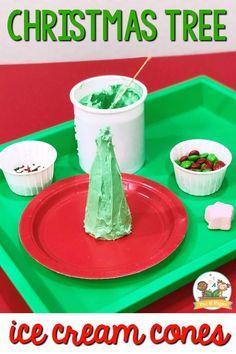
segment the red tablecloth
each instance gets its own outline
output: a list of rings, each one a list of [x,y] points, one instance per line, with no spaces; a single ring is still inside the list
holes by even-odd
[[[0,143],[52,126],[73,118],[72,108],[68,94],[72,86],[79,81],[93,75],[118,74],[132,76],[138,69],[144,59],[120,60],[73,63],[44,64],[34,65],[0,65],[0,105],[1,109],[0,124]],[[199,75],[207,75],[236,90],[236,52],[227,54],[192,56],[153,59],[138,78],[145,83],[150,92],[193,77]],[[143,310],[152,312],[193,312],[192,283]],[[0,275],[0,312],[26,312],[30,311],[13,286],[1,270]],[[231,280],[232,288],[236,288],[236,260],[219,269]],[[236,304],[236,297],[233,291],[233,300]]]

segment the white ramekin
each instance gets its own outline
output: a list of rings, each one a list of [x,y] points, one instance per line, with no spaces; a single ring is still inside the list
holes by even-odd
[[[7,147],[0,152],[0,165],[10,189],[15,193],[22,196],[32,196],[37,194],[50,184],[52,182],[54,170],[54,164],[57,157],[57,153],[54,147],[47,143],[39,141],[23,141],[21,142],[15,143]],[[16,167],[27,164],[32,164],[34,163],[44,167],[44,169],[40,171],[36,171],[26,175],[22,175],[14,171]]]
[[[223,182],[226,171],[232,160],[232,156],[230,151],[223,145],[219,143],[210,140],[200,139],[194,139],[190,140],[184,141],[174,146],[170,153],[170,158],[173,164],[176,180],[177,183],[180,189],[189,194],[197,196],[204,196],[212,194],[219,190]],[[219,170],[206,172],[197,172],[185,169],[178,165],[175,161],[181,158],[181,156],[188,155],[191,150],[199,150],[200,153],[213,153],[221,160],[225,163],[225,166]]]
[[[104,90],[111,85],[118,84],[127,85],[132,78],[118,75],[108,75],[95,77],[82,81],[72,88],[70,94],[70,98],[74,108],[75,124],[76,138],[78,146],[78,154],[81,167],[85,172],[89,173],[96,153],[96,145],[95,141],[100,129],[107,126],[111,128],[113,139],[114,148],[121,172],[133,173],[142,167],[144,163],[144,101],[147,95],[147,88],[140,82],[135,79],[133,86],[141,93],[141,98],[134,103],[126,107],[115,109],[99,109],[84,106],[78,101],[92,92]]]

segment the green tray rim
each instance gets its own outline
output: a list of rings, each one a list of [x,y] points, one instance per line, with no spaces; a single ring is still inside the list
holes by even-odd
[[[29,283],[26,277],[20,271],[17,266],[16,262],[9,254],[0,242],[0,265],[6,273],[24,299],[33,311],[39,313],[48,313],[50,311],[46,304],[38,295],[35,289]],[[131,312],[136,311],[156,300],[155,295],[159,290],[159,286],[161,278],[158,278],[135,291],[112,304],[102,308],[100,312],[104,313],[119,312]],[[207,76],[201,75],[185,81],[178,83],[148,94],[147,101],[151,101],[154,99],[173,93],[177,90],[189,88],[199,84],[204,84],[209,86],[236,100],[236,92],[232,89]],[[201,272],[209,270],[216,265],[219,266],[236,258],[236,238],[229,243],[216,249],[201,257]],[[164,292],[163,296],[167,295],[168,286],[172,286],[171,292],[181,287],[194,280],[199,270],[199,258],[191,262],[192,271],[186,275],[185,269],[185,265],[172,272],[172,278],[167,282],[165,287],[162,291]],[[6,142],[0,145],[0,151],[10,144],[24,140],[38,140],[43,139],[46,135],[50,135],[56,132],[59,133],[64,131],[65,129],[73,127],[74,121],[69,119],[69,121],[50,127],[16,139]],[[207,262],[209,253],[211,254],[212,263]],[[178,281],[182,278],[182,284],[178,287]],[[162,295],[157,298],[162,297]]]

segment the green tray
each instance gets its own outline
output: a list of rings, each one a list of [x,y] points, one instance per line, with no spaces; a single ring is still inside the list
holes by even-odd
[[[25,300],[34,312],[121,312],[136,311],[193,280],[204,271],[209,271],[235,258],[236,252],[236,222],[230,232],[217,231],[213,232],[208,230],[203,218],[205,207],[215,202],[220,201],[236,205],[236,168],[234,159],[228,171],[223,185],[219,192],[211,196],[205,197],[194,197],[186,194],[179,190],[176,184],[169,156],[170,149],[177,143],[183,140],[194,138],[207,138],[223,143],[234,153],[235,149],[236,123],[235,115],[236,109],[236,93],[205,77],[200,77],[172,87],[150,94],[146,102],[146,165],[137,173],[156,181],[170,188],[182,201],[186,208],[189,216],[189,228],[185,239],[181,246],[166,260],[160,264],[139,274],[112,280],[89,280],[75,279],[63,276],[46,269],[31,258],[24,249],[19,240],[18,229],[19,221],[23,211],[32,198],[26,197],[20,197],[12,193],[7,186],[2,173],[0,175],[0,264]],[[59,156],[55,168],[55,180],[83,173],[79,167],[76,151],[73,120],[63,124],[20,139],[33,139],[42,140],[50,143],[56,147]],[[1,145],[0,150],[7,145]]]

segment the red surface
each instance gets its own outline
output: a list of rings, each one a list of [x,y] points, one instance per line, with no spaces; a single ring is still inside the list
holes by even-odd
[[[1,91],[0,100],[1,113],[0,120],[0,143],[46,128],[73,118],[73,112],[68,95],[69,91],[74,84],[81,80],[94,75],[109,74],[119,74],[131,76],[135,72],[144,59],[122,60],[75,63],[30,65],[0,66],[0,87]],[[207,75],[236,90],[236,52],[232,53],[153,59],[146,67],[139,77],[147,86],[150,92],[193,77],[199,75]],[[193,312],[192,283],[154,304],[151,310],[159,312]],[[0,311],[25,312],[27,307],[23,303],[18,294],[1,272],[0,301]],[[220,271],[229,278],[232,284],[234,302],[236,303],[235,293],[236,285],[236,260],[222,267]]]
[[[6,275],[0,267],[0,313],[30,313],[31,311],[30,309],[16,290],[13,284],[11,283]]]
[[[142,177],[127,174],[123,174],[123,181],[129,206],[131,211],[133,222],[133,230],[131,235],[114,241],[97,240],[85,233],[83,224],[89,181],[88,174],[65,179],[53,184],[33,199],[23,214],[20,225],[20,236],[23,244],[31,256],[46,267],[59,273],[73,277],[92,279],[101,279],[121,277],[137,273],[156,265],[169,256],[180,244],[183,240],[187,229],[187,214],[180,200],[170,191],[159,184]],[[78,256],[78,250],[84,250]],[[67,239],[65,244],[65,234]]]
[[[198,313],[236,313],[236,275],[236,260],[235,260],[215,270],[225,275],[229,280],[231,284],[232,292],[232,296],[230,301],[234,302],[233,303],[232,307],[232,311],[225,309],[221,309],[214,311],[202,309],[193,311],[193,302],[195,301],[193,295],[193,282],[160,300],[146,307],[138,312],[145,313],[178,313],[189,313],[193,312]]]
[[[143,57],[139,59],[89,62],[48,64],[35,65],[24,65],[0,66],[0,86],[1,90],[0,101],[1,112],[0,125],[0,143],[49,127],[73,118],[73,113],[72,106],[69,99],[69,91],[76,83],[82,80],[95,75],[112,74],[118,74],[130,76],[134,74],[143,62]],[[235,68],[236,60],[236,53],[230,53],[228,54],[191,56],[167,58],[159,58],[151,60],[140,75],[139,78],[147,87],[150,92],[202,74],[207,75],[231,87],[236,89],[236,72]]]

